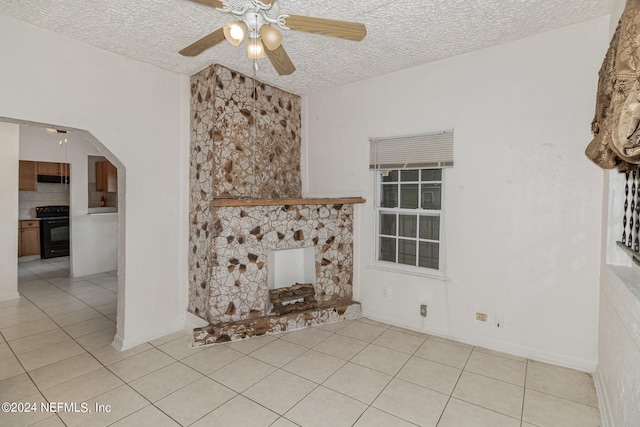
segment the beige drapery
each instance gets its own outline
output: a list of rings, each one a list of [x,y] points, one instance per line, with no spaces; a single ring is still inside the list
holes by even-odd
[[[599,77],[595,116],[592,125],[593,138],[584,153],[600,167],[607,169],[616,167],[621,171],[635,169],[640,162],[640,0],[628,0],[599,73]]]

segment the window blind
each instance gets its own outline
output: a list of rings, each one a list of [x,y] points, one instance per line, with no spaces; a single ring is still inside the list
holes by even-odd
[[[370,170],[416,169],[425,168],[441,168],[453,166],[453,129],[443,131],[403,136],[370,138]]]

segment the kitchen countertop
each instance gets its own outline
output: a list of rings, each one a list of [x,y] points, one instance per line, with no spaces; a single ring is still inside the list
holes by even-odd
[[[88,208],[88,214],[91,215],[96,214],[113,213],[117,213],[117,208],[115,207],[91,207],[93,208]]]

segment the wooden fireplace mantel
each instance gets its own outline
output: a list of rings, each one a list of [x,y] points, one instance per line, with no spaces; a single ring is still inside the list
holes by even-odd
[[[213,207],[226,207],[249,206],[271,206],[294,205],[339,204],[361,204],[366,202],[365,198],[357,197],[352,197],[350,198],[310,198],[288,199],[283,198],[279,199],[215,199],[211,202]]]

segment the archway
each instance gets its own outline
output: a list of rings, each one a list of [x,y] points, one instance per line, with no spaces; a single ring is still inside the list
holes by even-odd
[[[126,178],[124,165],[113,153],[88,131],[66,127],[55,124],[47,124],[3,118],[0,121],[19,126],[20,130],[19,144],[20,160],[41,161],[58,161],[70,164],[71,177],[69,201],[70,209],[70,276],[87,276],[116,268],[117,273],[116,333],[114,337],[114,345],[121,349],[124,335],[125,237],[125,202]],[[105,215],[105,212],[91,212],[89,197],[89,179],[88,160],[89,156],[102,156],[117,168],[117,212],[113,215]],[[47,128],[55,129],[50,133]],[[55,150],[48,146],[55,145]],[[15,258],[17,264],[17,252]]]

